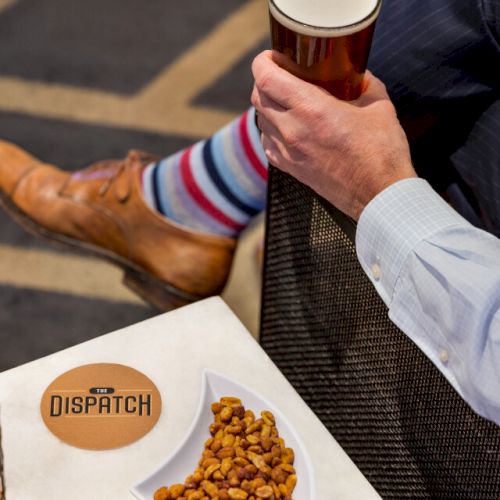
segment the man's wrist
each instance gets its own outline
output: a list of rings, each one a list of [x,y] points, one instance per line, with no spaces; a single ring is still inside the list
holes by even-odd
[[[450,207],[431,187],[424,179],[412,178],[399,181],[389,186],[370,201],[360,215],[356,237],[356,247],[358,258],[365,272],[371,280],[386,305],[390,305],[395,285],[404,264],[410,252],[422,241],[444,228],[456,225],[469,225],[469,223]]]

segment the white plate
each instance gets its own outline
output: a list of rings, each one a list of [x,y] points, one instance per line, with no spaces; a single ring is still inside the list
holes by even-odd
[[[299,437],[285,416],[273,405],[249,389],[223,376],[212,371],[205,371],[203,375],[201,396],[199,405],[193,422],[184,440],[173,454],[161,465],[145,479],[133,487],[130,491],[140,500],[152,500],[156,490],[161,487],[184,482],[185,478],[195,470],[204,447],[204,443],[211,436],[208,429],[213,420],[213,414],[211,410],[211,403],[218,401],[225,396],[234,396],[240,398],[244,407],[253,411],[258,416],[262,410],[269,410],[275,415],[277,428],[281,437],[285,440],[286,446],[294,449],[295,455],[294,467],[297,473],[297,484],[293,494],[294,500],[310,500],[316,498],[312,466],[306,450]]]

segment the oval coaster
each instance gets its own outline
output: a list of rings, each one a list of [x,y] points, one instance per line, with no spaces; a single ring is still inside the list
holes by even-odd
[[[124,446],[136,441],[145,435],[154,427],[160,415],[162,406],[160,393],[151,380],[139,371],[123,365],[102,363],[85,365],[71,370],[56,378],[44,392],[41,402],[41,412],[43,420],[50,431],[64,442],[75,447],[94,450],[105,450]]]

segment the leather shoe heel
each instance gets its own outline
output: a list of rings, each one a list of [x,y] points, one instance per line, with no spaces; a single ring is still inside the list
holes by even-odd
[[[122,280],[123,284],[146,301],[163,311],[168,311],[183,306],[200,299],[200,297],[188,294],[165,283],[134,271],[129,270],[125,272]]]

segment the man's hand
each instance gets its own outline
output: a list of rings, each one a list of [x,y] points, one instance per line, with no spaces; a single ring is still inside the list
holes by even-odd
[[[370,200],[391,184],[403,179],[416,176],[411,161],[408,142],[382,82],[367,71],[363,93],[359,99],[349,102],[340,101],[322,89],[297,78],[280,67],[275,61],[279,62],[280,54],[266,51],[256,57],[252,66],[255,82],[251,100],[259,114],[258,120],[262,135],[263,146],[270,163],[293,176],[310,187],[356,221]]]

